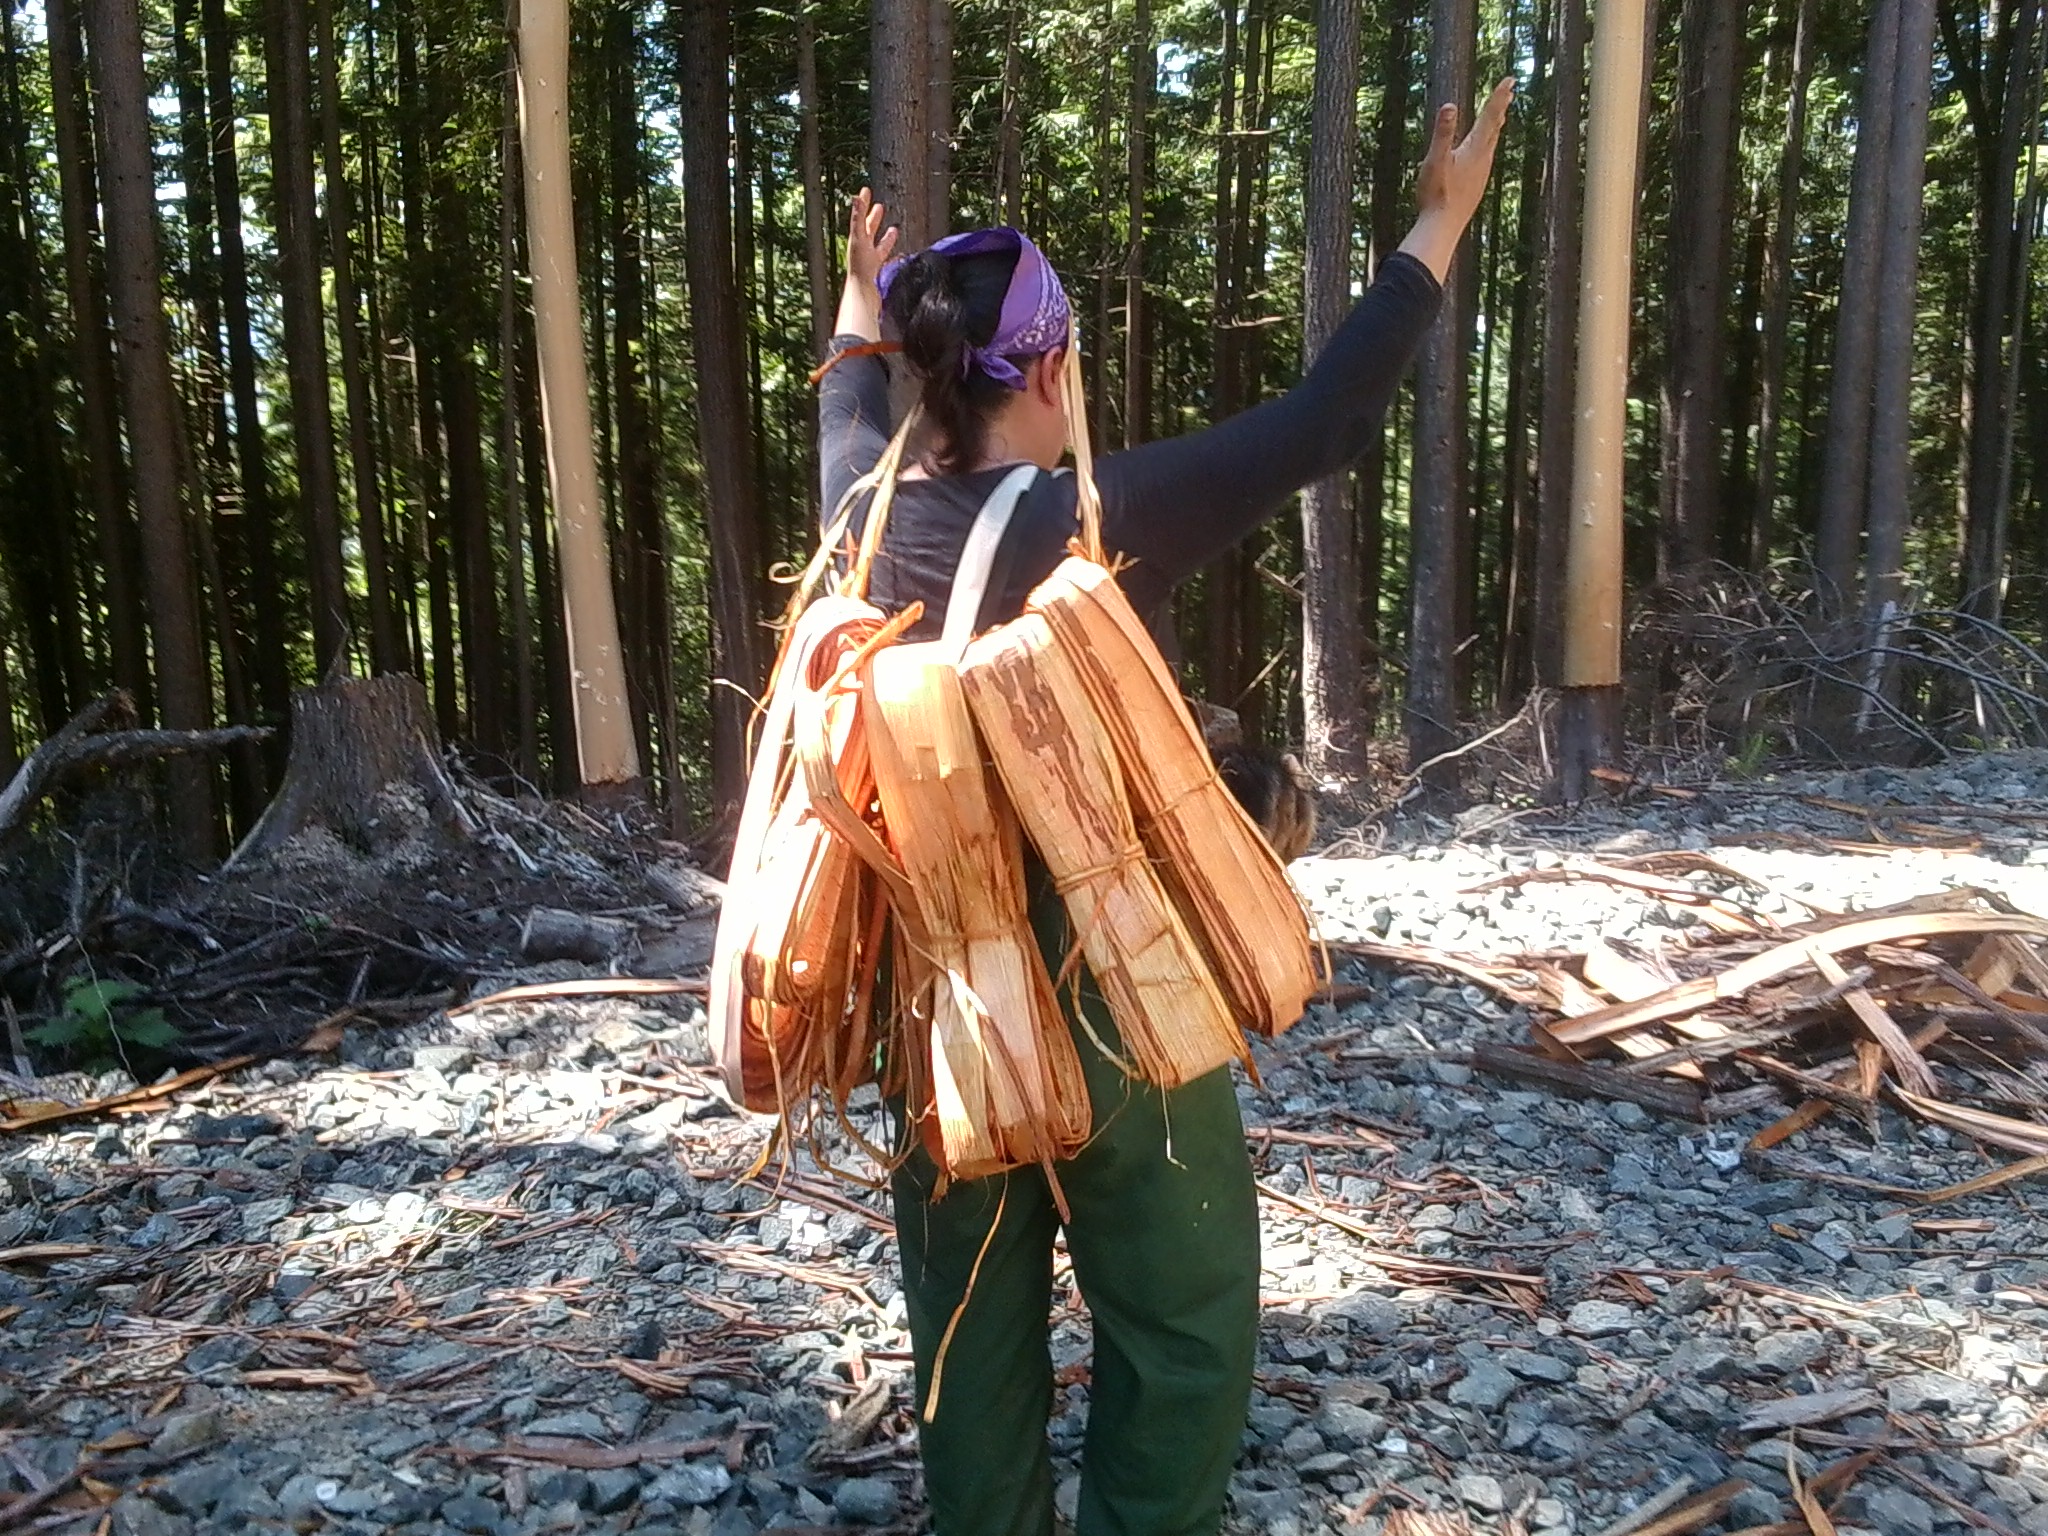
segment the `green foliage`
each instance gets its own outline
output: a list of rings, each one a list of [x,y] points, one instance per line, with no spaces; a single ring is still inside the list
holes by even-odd
[[[130,1006],[144,991],[137,985],[121,980],[75,977],[64,984],[60,1009],[43,1024],[24,1033],[33,1043],[64,1052],[95,1070],[113,1065],[131,1048],[162,1051],[177,1043],[180,1033],[159,1008]]]

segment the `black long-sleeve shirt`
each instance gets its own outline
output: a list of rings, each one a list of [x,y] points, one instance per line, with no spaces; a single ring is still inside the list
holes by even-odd
[[[1276,513],[1299,488],[1348,466],[1364,452],[1440,303],[1441,288],[1424,264],[1399,252],[1384,262],[1375,281],[1295,388],[1201,431],[1104,455],[1095,461],[1107,553],[1127,563],[1121,584],[1140,613],[1153,612],[1174,588]],[[920,636],[937,633],[960,554],[977,512],[1009,468],[1004,466],[962,474],[900,481],[871,577],[870,599],[889,611],[924,602]],[[891,436],[887,372],[878,357],[847,358],[824,377],[820,399],[822,504],[829,519],[851,484],[874,467]],[[1041,476],[1012,519],[980,617],[982,627],[1021,613],[1027,595],[1061,560],[1077,530],[1074,480],[1066,474]],[[867,510],[861,505],[851,519],[856,534]]]

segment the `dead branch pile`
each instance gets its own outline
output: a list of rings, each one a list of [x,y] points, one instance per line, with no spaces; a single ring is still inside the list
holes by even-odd
[[[1837,1113],[1854,1116],[1877,1132],[1882,1104],[1997,1147],[2048,1159],[2048,923],[1983,890],[1956,890],[1851,914],[1815,911],[1808,920],[1785,926],[1739,900],[1700,889],[1680,875],[1703,872],[1724,883],[1746,878],[1704,854],[1672,852],[1612,863],[1583,862],[1508,876],[1481,889],[1542,880],[1588,880],[1620,885],[1692,910],[1700,920],[1690,942],[1650,952],[1605,939],[1585,951],[1489,960],[1371,942],[1343,947],[1370,959],[1444,969],[1529,1009],[1533,1016],[1529,1046],[1480,1045],[1473,1064],[1495,1075],[1639,1105],[1669,1116],[1705,1122],[1776,1106],[1787,1111],[1750,1143],[1759,1153]]]

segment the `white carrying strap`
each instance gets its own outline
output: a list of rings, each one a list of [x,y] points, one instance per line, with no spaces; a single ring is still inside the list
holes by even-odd
[[[961,654],[973,638],[997,553],[1020,502],[1040,472],[1036,465],[1022,464],[1006,475],[980,508],[963,547],[950,591],[940,643],[953,655]]]

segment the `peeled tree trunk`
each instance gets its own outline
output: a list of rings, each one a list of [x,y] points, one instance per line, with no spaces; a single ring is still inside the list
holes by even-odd
[[[1321,781],[1351,782],[1362,776],[1362,670],[1356,540],[1348,473],[1311,483],[1302,494],[1303,582],[1303,702],[1306,756],[1310,772]],[[1307,189],[1304,283],[1304,365],[1312,363],[1345,314],[1350,297],[1353,220],[1351,194],[1356,170],[1361,0],[1319,0]]]
[[[134,477],[162,721],[171,730],[204,730],[211,724],[211,692],[180,476],[179,424],[160,271],[148,98],[137,0],[87,0],[84,13],[103,142],[102,196],[106,219],[106,261],[129,443],[133,461],[147,470]],[[201,761],[179,758],[166,767],[176,836],[187,855],[203,859],[215,845],[215,817],[210,772]]]
[[[520,116],[542,416],[555,514],[581,782],[587,794],[630,793],[641,775],[628,698],[594,456],[588,378],[580,314],[568,136],[568,0],[522,0],[520,12]]]

